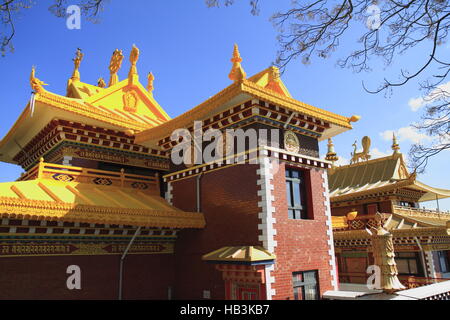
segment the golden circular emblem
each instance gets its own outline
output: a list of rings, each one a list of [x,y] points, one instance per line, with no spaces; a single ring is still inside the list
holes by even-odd
[[[291,131],[285,131],[284,138],[284,146],[285,150],[290,152],[297,153],[298,153],[300,149],[300,145],[299,140],[295,133]]]

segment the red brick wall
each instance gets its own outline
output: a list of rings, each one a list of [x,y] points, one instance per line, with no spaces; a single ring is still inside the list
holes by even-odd
[[[120,255],[104,255],[102,256],[70,256],[48,257],[28,257],[0,258],[0,299],[118,299],[119,267]],[[173,255],[165,254],[158,255],[128,255],[124,261],[123,290],[123,299],[167,299],[168,286],[174,286]],[[67,267],[71,265],[78,265],[81,269],[81,290],[68,290],[66,284],[67,279],[70,275],[66,273]]]
[[[276,290],[276,294],[272,299],[293,299],[292,272],[302,271],[319,270],[319,286],[321,295],[328,290],[332,290],[331,277],[330,273],[331,267],[329,264],[330,259],[327,234],[328,227],[326,224],[327,218],[326,213],[322,171],[316,170],[310,170],[310,174],[311,188],[310,193],[312,197],[311,202],[313,209],[314,220],[294,220],[288,218],[288,212],[286,195],[285,176],[285,163],[280,163],[280,169],[274,175],[273,183],[274,187],[274,203],[276,223],[273,225],[276,230],[275,240],[277,241],[277,245],[275,249],[276,259],[275,270],[271,273],[275,278],[275,282],[271,288]]]
[[[175,294],[177,299],[201,299],[203,290],[210,290],[212,299],[225,299],[225,289],[221,274],[213,264],[209,264],[201,260],[201,256],[225,246],[246,245],[259,245],[258,236],[258,220],[257,173],[258,165],[238,165],[204,174],[201,178],[201,211],[205,214],[206,226],[203,230],[181,230],[175,247],[176,271],[176,283]],[[196,177],[172,182],[173,187],[172,194],[174,206],[187,211],[194,211],[196,207]]]

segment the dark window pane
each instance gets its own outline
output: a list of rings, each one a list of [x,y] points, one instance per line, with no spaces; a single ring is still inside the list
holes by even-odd
[[[288,169],[285,170],[285,175],[286,177],[290,177],[290,172],[292,172]]]
[[[300,176],[300,175],[299,171],[296,171],[292,170],[291,173],[291,177],[294,178],[299,178]]]

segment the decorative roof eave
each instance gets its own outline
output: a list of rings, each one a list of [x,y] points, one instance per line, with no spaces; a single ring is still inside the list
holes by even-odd
[[[202,260],[214,263],[246,264],[252,265],[257,264],[272,264],[276,258],[276,256],[268,251],[264,247],[258,246],[235,246],[231,247],[223,247],[219,249],[209,253],[202,256]]]
[[[379,187],[364,190],[356,192],[352,192],[341,195],[332,196],[330,191],[330,201],[333,202],[349,200],[363,196],[380,193],[381,192],[385,192],[393,190],[404,187],[412,186],[414,182],[414,177],[407,179],[394,182],[390,184]]]
[[[29,103],[27,105],[14,124],[0,142],[0,159],[5,162],[14,163],[13,158],[20,150],[19,143],[23,146],[29,142],[25,139],[30,139],[36,134],[55,117],[69,120],[73,119],[77,115],[84,118],[83,122],[92,122],[88,124],[96,126],[103,126],[115,130],[126,130],[131,129],[137,131],[143,130],[147,127],[142,124],[126,120],[115,119],[110,115],[99,110],[93,110],[94,108],[73,100],[47,92],[40,92],[36,97],[34,114],[32,118]],[[47,106],[54,108],[53,110]]]
[[[424,227],[405,229],[395,229],[390,231],[394,238],[412,237],[429,236],[450,236],[450,224],[448,221],[446,227]],[[333,236],[334,240],[350,240],[367,239],[371,239],[371,235],[365,230],[345,230],[343,231],[333,231]]]
[[[164,138],[176,129],[188,127],[195,120],[201,120],[223,104],[239,94],[245,94],[251,97],[259,98],[286,108],[292,111],[297,112],[320,119],[333,124],[340,128],[336,134],[352,128],[350,123],[352,118],[348,118],[306,104],[289,97],[281,95],[269,89],[266,89],[248,80],[245,79],[235,82],[220,92],[189,111],[165,123],[158,126],[141,132],[136,135],[136,143],[141,144],[150,141],[155,141]],[[328,138],[324,135],[323,139]]]
[[[88,223],[127,225],[149,227],[174,228],[204,228],[205,224],[205,220],[203,214],[178,211],[169,212],[165,211],[138,209],[130,209],[106,207],[64,203],[58,203],[50,201],[36,200],[18,199],[2,197],[0,200],[0,210],[2,218],[56,221]]]
[[[307,104],[297,100],[262,87],[249,80],[243,80],[241,89],[245,92],[262,99],[287,108],[293,111],[299,112],[337,125],[347,129],[352,129],[350,118],[333,113]]]
[[[416,180],[415,179],[411,188],[426,192],[419,200],[419,202],[430,201],[438,199],[442,199],[449,198],[450,196],[450,190],[438,188],[435,188],[427,185],[419,181]]]
[[[352,192],[341,195],[334,196],[330,196],[330,201],[335,202],[349,200],[363,196],[374,194],[407,187],[417,190],[425,192],[423,196],[418,200],[419,202],[436,200],[436,198],[440,199],[449,198],[450,196],[450,190],[435,188],[429,186],[419,181],[417,181],[415,175],[412,174],[408,179],[393,182],[387,185],[381,187],[364,190],[357,192]]]

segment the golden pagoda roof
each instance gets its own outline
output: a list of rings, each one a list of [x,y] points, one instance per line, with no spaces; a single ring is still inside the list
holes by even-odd
[[[203,213],[184,212],[168,204],[164,199],[159,196],[159,189],[155,178],[122,173],[118,173],[61,165],[49,164],[41,162],[20,179],[30,179],[14,182],[0,183],[0,215],[4,218],[91,223],[128,225],[150,227],[173,228],[202,228],[206,225]]]
[[[219,249],[209,253],[202,256],[202,260],[214,262],[234,263],[253,264],[275,260],[276,256],[272,253],[271,253],[264,248],[260,246],[232,246],[230,247],[223,247]]]
[[[157,126],[171,119],[154,98],[153,93],[148,91],[139,81],[139,76],[133,72],[129,77],[121,81],[117,81],[107,88],[92,85],[81,81],[78,69],[83,56],[78,50],[77,54],[74,73],[68,82],[66,96],[53,93],[44,89],[45,83],[38,79],[34,67],[30,77],[30,83],[35,94],[23,111],[13,126],[0,142],[0,160],[13,163],[14,156],[19,152],[21,147],[25,145],[48,123],[54,119],[60,119],[79,122],[90,125],[115,130],[128,131],[133,133]],[[135,64],[133,70],[137,70]],[[118,76],[114,74],[116,81]]]
[[[369,194],[401,188],[407,188],[417,190],[423,192],[423,194],[418,201],[427,201],[450,197],[450,190],[431,187],[417,180],[415,174],[410,174],[405,164],[402,153],[394,152],[391,156],[384,157],[333,168],[329,170],[329,188],[331,201],[338,201]]]

